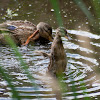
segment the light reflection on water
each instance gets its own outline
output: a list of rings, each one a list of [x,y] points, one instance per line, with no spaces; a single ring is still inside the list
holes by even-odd
[[[91,33],[82,31],[70,30],[69,31],[69,35],[72,36],[73,41],[69,41],[62,37],[64,46],[68,60],[68,64],[65,72],[66,76],[64,78],[63,82],[66,83],[68,90],[67,92],[63,93],[63,99],[73,99],[73,91],[71,91],[72,86],[74,81],[74,85],[76,88],[76,93],[78,94],[77,98],[82,98],[90,96],[93,99],[98,98],[98,95],[100,95],[100,85],[95,85],[98,84],[99,84],[100,80],[96,80],[96,74],[93,69],[95,68],[93,67],[99,66],[99,62],[98,61],[94,56],[94,54],[96,58],[98,55],[99,44],[97,40],[100,38],[100,36],[99,35],[95,35]],[[30,45],[27,47],[18,47],[20,52],[21,52],[23,58],[28,65],[29,66],[29,70],[34,78],[34,83],[38,84],[37,91],[34,86],[33,88],[30,81],[21,69],[20,64],[17,60],[15,55],[14,54],[12,49],[8,46],[0,46],[0,63],[7,71],[8,69],[9,74],[12,75],[14,82],[12,83],[16,86],[17,92],[18,90],[21,96],[22,97],[26,99],[26,98],[35,99],[37,98],[37,96],[44,100],[48,98],[48,99],[55,100],[54,94],[51,91],[53,90],[45,84],[40,80],[37,78],[42,77],[36,73],[46,73],[47,68],[49,63],[49,59],[35,53],[34,51],[36,50],[40,50],[45,52],[50,53],[50,44],[45,46],[41,45],[36,45],[34,46]],[[0,89],[0,99],[4,98],[3,97],[9,100],[11,98],[9,98],[11,94],[10,92],[10,88],[7,87],[7,83],[0,76],[0,87],[3,87],[1,88]],[[90,45],[91,46],[95,48],[92,50],[90,50],[90,48],[83,47],[79,47],[83,45],[79,45],[84,42],[87,43],[88,41],[81,40],[82,39],[81,37],[79,42],[77,35],[82,37],[82,36],[87,38],[87,37],[91,40]],[[83,91],[81,85],[81,84],[85,84],[87,89],[85,91],[89,94],[82,95]],[[95,49],[96,47],[96,51],[94,51]],[[96,52],[98,53],[93,53]],[[93,38],[93,42],[92,40]],[[95,39],[95,43],[94,41]]]

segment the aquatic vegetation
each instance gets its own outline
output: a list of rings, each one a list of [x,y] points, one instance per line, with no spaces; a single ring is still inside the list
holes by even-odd
[[[7,18],[12,19],[14,17],[18,16],[17,12],[16,14],[15,12],[17,11],[12,11],[9,7],[6,12],[6,16],[5,14],[4,17],[1,18],[3,19]]]

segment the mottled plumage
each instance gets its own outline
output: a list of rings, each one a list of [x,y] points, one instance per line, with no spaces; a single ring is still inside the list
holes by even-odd
[[[52,38],[52,29],[47,23],[41,22],[37,25],[37,26],[32,23],[28,21],[16,20],[18,21],[7,21],[1,24],[0,25],[0,30],[7,31],[8,31],[12,34],[10,34],[13,39],[16,43],[16,44],[20,44],[20,45],[24,44],[31,35],[37,30],[39,30],[32,36],[33,37],[29,39],[29,42],[33,42],[38,39],[42,39],[44,42],[45,38],[47,40],[49,40],[49,38]],[[0,34],[0,41],[3,45],[4,39],[4,34]]]
[[[67,32],[65,28],[61,27],[59,29],[58,27],[56,33],[55,37],[51,46],[51,50],[50,54],[48,54],[40,51],[36,52],[39,53],[46,57],[49,57],[50,58],[50,62],[48,68],[47,74],[51,74],[49,75],[56,77],[57,75],[61,75],[63,71],[64,72],[65,71],[67,64],[67,57],[65,56],[67,56],[64,49],[62,41],[61,36],[63,36],[69,39],[71,38],[69,37]]]
[[[48,67],[48,71],[51,75],[55,76],[56,75],[62,74],[62,72],[64,72],[66,68],[67,64],[67,59],[65,51],[63,45],[61,38],[61,36],[66,36],[67,35],[68,37],[67,32],[65,28],[58,28],[54,39],[51,47],[51,50],[50,63]]]

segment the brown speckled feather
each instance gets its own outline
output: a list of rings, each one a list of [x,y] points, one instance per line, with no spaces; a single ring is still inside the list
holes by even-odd
[[[48,68],[48,72],[49,72],[54,75],[55,73],[55,75],[60,74],[64,71],[65,71],[67,65],[67,61],[66,54],[64,50],[63,44],[62,43],[61,36],[58,34],[57,33],[52,44],[51,49],[50,63]]]
[[[37,25],[37,26],[32,23],[28,21],[16,20],[18,21],[7,21],[1,24],[0,25],[0,30],[7,31],[8,31],[12,34],[9,34],[13,36],[11,37],[15,37],[13,38],[15,42],[16,40],[16,44],[20,44],[21,45],[25,43],[26,43],[26,41],[32,42],[36,41],[36,40],[41,42],[42,43],[46,43],[50,41],[52,41],[52,29],[47,23],[41,22]],[[4,35],[0,34],[2,38],[1,39],[0,37],[0,42],[2,42],[3,44],[2,39],[4,40]],[[33,35],[33,36],[31,39],[30,36],[31,36]]]
[[[18,21],[7,21],[1,24],[0,23],[0,27],[6,28],[8,26],[12,26],[17,27],[13,30],[9,30],[11,33],[12,37],[15,37],[12,39],[15,39],[13,40],[17,42],[15,43],[21,44],[25,43],[27,39],[36,29],[36,25],[35,25],[32,23],[28,21],[16,20]]]

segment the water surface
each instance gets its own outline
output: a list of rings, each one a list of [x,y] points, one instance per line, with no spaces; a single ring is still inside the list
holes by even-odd
[[[69,41],[64,38],[62,38],[64,46],[68,60],[68,65],[67,63],[65,74],[67,75],[63,78],[63,82],[66,83],[68,90],[67,92],[63,93],[63,99],[74,99],[72,88],[74,81],[74,86],[76,90],[77,96],[77,98],[83,98],[88,96],[92,98],[92,100],[94,99],[98,99],[99,100],[100,90],[100,80],[98,79],[98,75],[97,71],[99,64],[98,59],[99,59],[98,55],[98,50],[100,45],[98,42],[98,41],[100,37],[99,35],[95,35],[91,33],[83,31],[69,30],[68,29],[69,34],[73,40]],[[51,88],[42,82],[44,81],[39,80],[39,76],[40,77],[42,76],[36,73],[40,73],[42,74],[46,73],[47,68],[49,63],[49,59],[42,56],[34,52],[37,50],[43,51],[47,53],[50,53],[50,45],[51,43],[47,44],[49,45],[38,45],[32,46],[34,45],[30,45],[27,47],[18,47],[24,61],[28,64],[30,73],[32,73],[33,78],[36,79],[33,81],[37,84],[38,88],[39,89],[35,90],[35,87],[33,87],[30,81],[21,69],[20,63],[17,59],[12,49],[8,46],[0,46],[0,63],[8,72],[12,77],[14,82],[13,83],[19,92],[22,98],[29,99],[37,98],[37,96],[44,100],[45,99],[49,98],[50,99],[55,99],[54,94],[50,91],[52,91],[52,88]],[[7,99],[11,97],[10,89],[11,88],[7,87],[7,82],[0,77],[0,88],[0,98],[2,99],[7,98]],[[88,94],[83,95],[82,87],[81,84],[85,84],[86,88],[86,90],[85,90]],[[93,48],[95,49],[90,49]],[[94,58],[97,57],[98,57],[98,58]]]
[[[63,100],[69,99],[70,100],[74,99],[74,95],[77,94],[76,98],[82,100],[86,97],[90,97],[93,100],[97,99],[98,100],[100,99],[100,74],[99,76],[100,70],[99,66],[100,60],[100,35],[90,32],[89,31],[88,21],[86,17],[78,7],[70,0],[66,2],[66,0],[63,0],[59,1],[61,5],[61,12],[65,27],[68,29],[69,36],[73,39],[70,41],[67,40],[63,37],[62,39],[68,61],[66,68],[65,75],[62,82],[65,83],[67,91],[62,93],[62,96]],[[37,50],[43,51],[47,53],[50,53],[50,49],[51,43],[50,43],[46,45],[40,45],[38,44],[34,45],[30,45],[27,47],[18,47],[19,51],[22,55],[22,57],[27,64],[29,68],[29,71],[33,77],[34,81],[35,82],[32,82],[37,84],[37,88],[34,87],[36,86],[32,86],[31,82],[27,77],[27,76],[21,68],[20,63],[14,53],[11,47],[7,46],[0,45],[0,66],[1,64],[5,70],[12,76],[14,86],[15,86],[21,97],[25,100],[41,99],[42,100],[55,100],[55,95],[56,94],[52,93],[52,88],[46,84],[44,84],[43,80],[38,79],[41,78],[41,74],[45,74],[49,63],[49,59],[42,56],[34,52]],[[54,13],[54,10],[51,5],[49,1],[47,0],[45,2],[42,0],[33,1],[19,0],[2,0],[0,3],[0,10],[1,14],[0,18],[0,22],[3,22],[10,19],[10,18],[3,16],[7,14],[6,13],[7,8],[9,8],[19,14],[18,15],[18,16],[12,18],[12,20],[28,20],[36,24],[42,21],[49,23],[53,28],[53,33],[55,33],[55,30],[58,26]],[[0,100],[11,100],[11,90],[8,86],[7,82],[3,79],[3,78],[0,74]],[[85,2],[87,5],[89,10],[91,10],[91,6],[89,1]],[[73,92],[73,88],[74,88],[76,92]],[[85,87],[85,92],[84,90]]]

